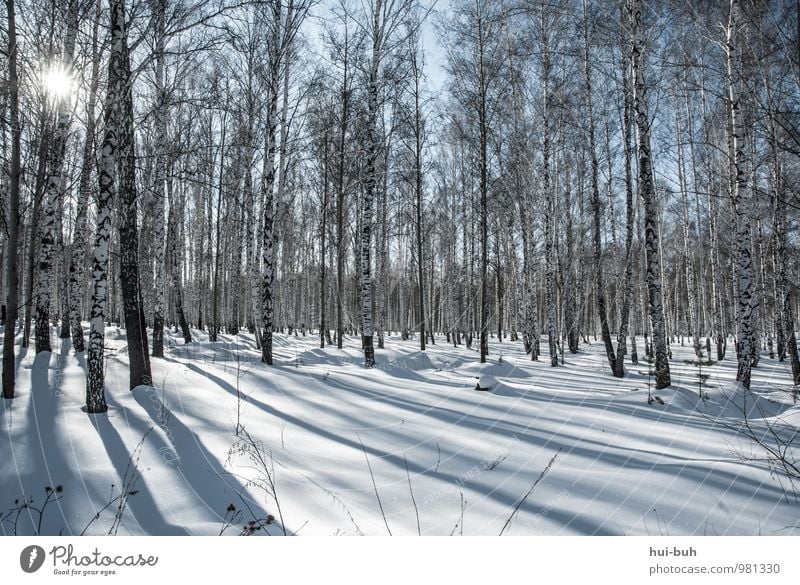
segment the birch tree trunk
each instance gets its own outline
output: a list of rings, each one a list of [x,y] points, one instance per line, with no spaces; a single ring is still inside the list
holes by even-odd
[[[174,299],[175,312],[185,344],[192,343],[191,332],[185,314],[183,303],[183,289],[181,276],[182,260],[182,236],[184,219],[182,210],[185,209],[185,197],[181,186],[177,204],[174,200],[175,196],[172,192],[172,180],[168,180],[167,185],[167,200],[169,204],[169,212],[167,224],[167,240],[169,248],[169,275],[171,288]]]
[[[279,118],[280,140],[277,148],[278,160],[274,208],[277,212],[278,206],[283,204],[288,198],[286,191],[287,179],[289,171],[288,149],[289,129],[289,96],[291,63],[292,51],[291,40],[294,34],[295,20],[295,0],[288,0],[280,40],[278,59],[279,66],[275,73],[279,75],[282,68],[283,73],[282,84],[280,76],[276,79],[275,90],[281,85],[281,101]],[[290,298],[290,291],[296,289],[296,273],[294,267],[294,247],[291,240],[286,240],[283,249],[283,265],[287,266],[287,256],[289,266],[282,271],[289,276],[283,279],[285,289],[282,298],[284,305],[284,324],[289,319],[289,334],[294,329],[296,334],[298,316],[297,311],[297,304],[294,299]],[[273,228],[273,240],[277,245],[277,236]],[[286,225],[286,221],[280,220],[279,225]],[[285,210],[284,215],[289,213]]]
[[[592,204],[594,219],[594,253],[596,296],[597,307],[601,326],[601,335],[608,361],[614,377],[620,378],[624,377],[623,356],[615,354],[609,326],[606,303],[605,286],[603,275],[603,259],[601,229],[601,220],[602,208],[598,180],[599,175],[594,123],[592,91],[592,79],[590,65],[589,34],[587,7],[587,1],[583,0],[584,22],[584,70],[586,89],[587,120],[589,137],[589,145],[591,164],[591,180]]]
[[[254,134],[255,106],[255,96],[248,91],[248,110],[245,131],[244,184],[243,182],[245,237],[244,247],[245,263],[245,279],[247,283],[245,294],[247,299],[245,304],[247,316],[246,323],[248,330],[256,336],[256,347],[260,349],[263,338],[261,338],[260,308],[261,300],[260,254],[261,247],[258,242],[261,231],[263,218],[256,217],[260,206],[256,204],[256,195],[251,169],[255,154],[255,142],[256,138]]]
[[[6,0],[8,51],[7,55],[8,71],[9,119],[11,134],[11,149],[9,166],[8,213],[6,220],[8,229],[6,276],[6,286],[7,290],[6,303],[7,311],[4,331],[2,389],[4,399],[13,399],[15,395],[15,337],[19,312],[18,285],[19,280],[17,258],[19,243],[20,216],[19,207],[21,165],[21,130],[19,112],[19,80],[17,68],[18,48],[16,30],[15,0]]]
[[[624,362],[624,358],[627,351],[626,342],[629,326],[629,318],[634,288],[633,255],[633,240],[635,228],[635,212],[632,171],[632,148],[631,144],[632,130],[632,91],[629,72],[630,63],[624,40],[621,47],[621,65],[622,73],[621,77],[623,97],[623,140],[625,179],[626,209],[625,265],[616,356],[619,362]],[[635,329],[631,328],[631,363],[636,366],[638,362],[638,356],[636,352]],[[620,20],[622,24],[622,39],[626,37],[627,26],[623,0],[620,4]]]
[[[687,319],[688,329],[687,334],[692,338],[695,354],[699,359],[701,352],[701,347],[699,325],[699,311],[697,307],[695,272],[691,253],[689,209],[687,188],[686,170],[683,149],[684,134],[676,95],[675,115],[676,130],[679,138],[677,147],[678,161],[678,172],[682,225],[682,251],[684,267],[684,280],[686,288],[688,305],[688,314]]]
[[[341,105],[342,109],[339,127],[338,146],[336,222],[336,336],[338,349],[343,349],[344,319],[344,261],[346,256],[344,233],[345,228],[344,223],[345,216],[344,211],[346,194],[345,173],[346,158],[345,153],[350,100],[349,77],[349,43],[348,30],[345,29],[343,73],[341,92]]]
[[[117,148],[118,190],[120,210],[120,278],[122,302],[127,336],[130,367],[130,388],[152,384],[146,328],[139,277],[138,257],[137,197],[135,176],[134,121],[132,83],[125,17],[124,0],[111,0],[111,17],[112,38],[115,44],[111,51],[117,55],[112,61],[114,68],[109,67],[109,85],[117,83],[119,91],[114,97],[120,101],[117,107],[118,116],[114,120],[117,130]]]
[[[50,334],[50,309],[52,284],[56,281],[53,268],[56,251],[56,212],[60,198],[62,197],[64,184],[63,169],[70,118],[69,96],[49,96],[56,101],[56,123],[49,149],[47,169],[48,173],[43,202],[41,236],[35,287],[36,318],[35,337],[36,352],[51,351]],[[66,30],[62,57],[59,67],[66,72],[71,71],[77,31],[78,7],[76,0],[72,0],[67,8],[66,19]]]
[[[227,132],[227,114],[223,113],[221,121],[220,154],[216,208],[216,220],[214,230],[214,236],[215,248],[213,252],[213,270],[211,300],[212,307],[211,316],[211,324],[209,328],[209,342],[217,342],[220,329],[220,320],[219,309],[221,260],[223,247],[221,230],[222,224],[221,212],[224,195],[225,171],[225,152]],[[209,224],[212,220],[212,214],[209,208]]]
[[[104,108],[105,128],[100,151],[98,196],[96,204],[96,225],[92,263],[91,303],[89,345],[87,357],[87,377],[86,410],[90,413],[101,413],[107,410],[104,388],[104,333],[109,293],[109,264],[113,202],[118,190],[122,188],[126,180],[132,179],[133,166],[129,164],[125,170],[129,172],[127,176],[122,172],[117,173],[117,159],[133,153],[120,152],[125,140],[131,140],[132,136],[124,137],[126,130],[123,118],[126,114],[125,98],[130,96],[130,74],[124,13],[124,4],[122,0],[111,0],[111,53],[108,68],[108,85]]]
[[[381,183],[378,200],[378,217],[380,218],[378,240],[378,250],[379,280],[377,294],[378,298],[377,315],[377,323],[378,349],[384,349],[384,332],[386,325],[387,292],[389,277],[388,241],[389,237],[388,218],[388,201],[389,187],[388,180],[391,151],[391,130],[385,133],[387,137],[382,159]],[[395,122],[391,121],[390,126]]]
[[[658,205],[654,186],[650,142],[650,122],[647,99],[647,86],[645,76],[644,47],[641,0],[630,0],[630,9],[632,30],[632,49],[631,56],[634,91],[634,108],[638,138],[639,191],[644,203],[646,278],[648,293],[650,318],[653,334],[652,342],[655,358],[656,388],[661,389],[671,385],[670,369],[668,359],[662,291],[658,229]]]
[[[478,314],[479,318],[479,338],[480,362],[485,364],[488,353],[488,307],[489,303],[488,286],[488,156],[487,152],[488,144],[488,128],[486,98],[486,84],[484,80],[483,45],[481,43],[480,60],[480,72],[479,123],[480,127],[479,148],[479,194],[480,198],[479,205],[480,214],[479,219],[480,263],[480,289]],[[475,329],[474,311],[473,309],[468,340],[468,347],[471,347],[472,333]],[[472,290],[472,278],[475,270],[471,269],[470,274],[471,279],[470,290]],[[474,259],[474,246],[471,254]],[[474,268],[474,262],[470,263]]]
[[[549,118],[550,92],[549,84],[550,80],[551,61],[549,49],[549,34],[545,17],[545,8],[542,7],[541,25],[542,29],[542,88],[543,110],[543,154],[542,177],[545,202],[545,229],[544,233],[545,247],[544,253],[545,261],[545,287],[548,343],[551,366],[556,367],[558,363],[556,325],[555,272],[557,262],[553,252],[553,236],[555,217],[555,203],[551,185],[550,166],[550,122]]]
[[[729,153],[731,180],[731,201],[735,216],[736,282],[737,368],[737,380],[749,390],[754,352],[758,351],[753,324],[755,275],[752,263],[752,243],[751,222],[752,206],[747,183],[747,164],[741,118],[740,99],[743,83],[740,34],[746,27],[738,0],[731,0],[725,47],[726,58],[729,143]]]
[[[361,202],[360,257],[360,311],[365,367],[373,367],[375,363],[372,315],[373,311],[371,257],[371,241],[373,218],[373,205],[376,189],[376,162],[378,154],[377,117],[379,112],[378,96],[379,86],[378,79],[383,52],[387,22],[383,0],[375,0],[371,15],[371,54],[369,64],[367,95],[364,189]]]
[[[779,361],[784,361],[786,356],[784,317],[783,303],[785,298],[784,281],[785,261],[783,256],[785,252],[785,220],[783,216],[781,196],[783,195],[777,153],[775,147],[774,126],[771,130],[772,167],[773,191],[772,197],[773,211],[773,219],[772,256],[771,260],[773,269],[772,280],[774,299],[774,325],[776,334],[777,356]]]
[[[339,105],[340,111],[337,131],[337,152],[335,182],[336,192],[336,219],[335,249],[336,259],[336,340],[338,349],[343,349],[345,300],[345,262],[347,251],[345,240],[346,201],[349,187],[348,178],[347,138],[350,125],[352,87],[351,58],[351,44],[350,31],[347,19],[344,24],[343,37],[340,46],[342,58],[342,78],[339,90]]]
[[[421,95],[421,83],[422,71],[419,60],[419,41],[415,38],[410,50],[410,61],[412,78],[413,114],[414,125],[413,129],[414,141],[413,159],[414,163],[414,196],[415,226],[418,290],[419,320],[420,351],[426,351],[426,336],[428,332],[426,306],[425,307],[424,267],[423,192],[422,158],[423,154],[423,120],[420,101]]]
[[[324,348],[326,341],[326,335],[328,331],[326,308],[327,308],[327,267],[326,262],[327,240],[327,230],[329,199],[329,180],[330,176],[329,169],[329,148],[330,142],[327,125],[322,136],[323,143],[322,180],[322,189],[323,193],[322,200],[320,222],[320,317],[320,326],[319,330],[320,342],[320,348]]]
[[[81,300],[85,278],[85,257],[87,237],[87,220],[89,201],[92,190],[91,183],[93,169],[95,165],[94,151],[95,147],[95,115],[99,79],[100,55],[98,32],[101,14],[101,4],[97,3],[92,33],[92,60],[90,90],[88,98],[86,130],[79,185],[76,215],[68,275],[68,292],[69,316],[73,347],[76,352],[85,351],[85,342],[80,312]]]
[[[262,333],[261,362],[271,366],[273,362],[272,350],[274,322],[274,309],[273,286],[275,271],[274,237],[275,209],[274,197],[276,174],[275,164],[277,144],[278,106],[278,90],[281,61],[281,47],[282,1],[275,0],[272,6],[272,31],[268,71],[268,93],[266,115],[266,143],[262,189],[263,211],[262,242],[263,268],[261,293]]]
[[[152,356],[163,358],[164,352],[163,340],[165,295],[165,228],[167,123],[167,98],[164,75],[165,61],[165,22],[166,0],[155,0],[156,19],[155,76],[157,101],[154,113],[155,148],[154,175],[154,185],[152,196],[154,202],[153,233],[154,293],[152,347]]]
[[[44,198],[46,165],[47,165],[50,134],[48,127],[47,107],[43,105],[40,112],[39,132],[40,140],[37,156],[38,165],[33,193],[32,220],[26,237],[28,248],[28,252],[25,261],[26,266],[25,279],[25,295],[23,304],[26,308],[23,329],[22,347],[28,348],[29,344],[33,315],[36,310],[35,296],[36,292],[34,278],[38,257],[37,241],[41,230],[40,226],[42,215],[42,203]]]

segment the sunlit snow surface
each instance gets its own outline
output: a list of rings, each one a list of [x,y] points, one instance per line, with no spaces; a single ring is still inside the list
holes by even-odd
[[[797,508],[789,480],[769,469],[763,450],[736,432],[746,411],[755,433],[768,424],[800,420],[788,389],[789,365],[764,356],[754,373],[753,392],[745,396],[732,383],[736,366],[731,350],[723,363],[704,368],[706,398],[701,400],[692,348],[673,344],[673,388],[652,393],[666,403],[648,405],[648,365],[629,366],[625,380],[612,379],[599,342],[584,345],[555,369],[545,351],[539,362],[530,362],[519,343],[491,341],[489,364],[479,364],[477,351],[446,344],[442,336],[422,354],[417,341],[388,337],[374,369],[363,369],[358,338],[346,338],[344,350],[320,347],[317,335],[275,337],[276,365],[263,367],[251,334],[221,335],[221,341],[209,344],[206,333],[194,331],[196,342],[186,346],[178,336],[169,337],[165,360],[152,359],[154,386],[128,391],[127,352],[124,330],[107,328],[107,370],[108,416],[84,414],[85,358],[72,352],[68,340],[57,340],[58,353],[19,356],[17,399],[3,402],[0,412],[0,510],[3,532],[29,534],[35,530],[37,512],[12,510],[31,495],[37,508],[46,500],[45,487],[64,486],[59,499],[47,504],[41,527],[46,534],[105,534],[239,534],[250,520],[276,518],[256,534],[416,534],[505,534],[562,535],[799,534]],[[234,447],[238,411],[239,422],[261,447],[274,479],[280,509],[262,488],[263,472]],[[118,495],[125,484],[132,492],[119,514],[119,499],[93,520],[94,514]],[[557,452],[553,466],[524,501],[525,495]],[[479,381],[491,381],[490,391],[475,391]]]

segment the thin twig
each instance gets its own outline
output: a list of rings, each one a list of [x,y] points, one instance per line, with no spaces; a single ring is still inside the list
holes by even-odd
[[[461,506],[460,529],[460,536],[463,536],[464,524],[464,516],[466,504],[466,500],[464,499],[463,492],[459,492],[460,494]]]
[[[520,500],[516,505],[504,525],[499,534],[500,537],[510,525],[514,517],[520,508],[526,501],[529,496],[535,488],[549,471],[557,458],[562,448],[559,448],[528,491]]]
[[[463,492],[459,492],[460,496],[460,515],[459,519],[456,523],[451,531],[450,536],[454,535],[457,528],[460,528],[460,536],[463,536],[463,528],[465,508],[466,502],[463,495]]]
[[[363,452],[364,453],[367,464],[372,482],[376,497],[385,525],[390,536],[392,535],[391,529],[389,527],[388,523],[382,504],[377,487],[372,469],[368,458],[367,453],[362,441],[361,442],[360,435],[356,433]]]
[[[143,435],[141,439],[131,454],[129,458],[123,478],[121,492],[115,516],[108,534],[116,536],[127,504],[128,498],[135,495],[139,492],[134,488],[140,477],[140,473],[138,467],[141,457],[144,444],[148,436],[155,428],[151,426]]]
[[[113,498],[113,485],[112,487],[112,496],[106,504],[99,510],[95,514],[92,518],[86,525],[81,532],[79,536],[84,536],[86,532],[93,523],[100,518],[101,514],[106,510],[116,503],[122,497],[122,493]]]
[[[405,467],[407,474],[408,485],[409,487],[411,499],[414,506],[418,531],[418,535],[421,536],[421,529],[420,524],[419,511],[414,496],[411,482],[409,469],[406,457],[404,454],[404,459]]]
[[[249,446],[246,452],[262,474],[262,480],[266,485],[266,492],[274,499],[281,525],[282,530],[285,536],[287,534],[285,521],[282,513],[275,480],[274,463],[272,452],[268,452],[270,463],[267,463],[264,453],[263,444],[259,441],[255,441],[243,426],[240,431],[246,446]]]

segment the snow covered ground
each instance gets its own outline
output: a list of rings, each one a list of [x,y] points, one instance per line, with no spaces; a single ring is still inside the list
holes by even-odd
[[[652,393],[665,403],[648,404],[647,364],[630,368],[624,381],[611,378],[599,341],[585,346],[562,367],[552,368],[546,354],[535,364],[526,359],[520,343],[490,343],[490,364],[479,365],[477,352],[445,345],[443,337],[422,354],[415,340],[386,339],[387,350],[377,350],[377,368],[364,370],[357,338],[346,339],[346,349],[319,349],[317,336],[276,336],[276,366],[262,367],[252,336],[244,333],[210,344],[204,332],[194,331],[197,342],[187,345],[171,337],[165,360],[153,360],[154,386],[129,391],[124,331],[107,328],[109,415],[89,416],[83,412],[85,359],[72,353],[68,340],[57,340],[59,351],[33,357],[32,350],[19,356],[17,398],[0,406],[0,511],[3,533],[196,535],[237,534],[259,527],[256,534],[405,534],[658,535],[799,534],[797,501],[786,478],[771,472],[762,449],[736,431],[746,410],[755,432],[772,422],[800,420],[800,411],[787,388],[789,366],[762,356],[750,395],[744,397],[732,383],[736,365],[731,351],[725,361],[708,368],[701,400],[691,348],[673,345],[673,388]],[[491,390],[476,391],[478,379]],[[18,510],[32,496],[32,507]]]

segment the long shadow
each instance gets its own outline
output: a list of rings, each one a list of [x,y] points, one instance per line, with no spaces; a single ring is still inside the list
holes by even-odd
[[[19,347],[15,353],[15,364],[14,368],[15,372],[15,380],[19,380],[19,372],[22,362],[27,355],[29,349],[24,347]],[[11,416],[9,412],[13,410],[13,400],[2,399],[2,408],[0,408],[0,420],[4,420],[7,416]],[[17,394],[16,398],[19,399],[19,392],[17,389],[16,394]],[[1,342],[0,347],[2,347]],[[0,331],[2,331],[1,327]]]
[[[16,348],[15,357],[15,364],[14,368],[15,372],[15,380],[19,380],[19,372],[22,362],[27,355],[29,349],[25,347]],[[3,407],[0,411],[0,419],[2,419],[6,416],[6,412],[12,410],[13,400],[3,400]],[[2,347],[1,343],[0,347]]]
[[[87,371],[86,355],[83,351],[81,352],[75,352],[73,357],[74,357],[86,375]]]
[[[22,362],[28,354],[29,347],[19,347],[17,352],[15,356],[15,376],[19,376],[19,370]]]
[[[568,527],[580,535],[601,536],[619,536],[624,535],[618,530],[613,530],[609,528],[604,524],[598,524],[581,515],[573,513],[569,511],[553,508],[548,511],[547,518],[555,521],[555,524],[563,528]]]
[[[163,430],[169,444],[162,445],[159,450],[165,457],[165,462],[177,471],[191,491],[213,516],[214,521],[222,523],[227,506],[238,498],[244,499],[254,514],[262,518],[267,515],[261,504],[248,496],[245,487],[239,479],[230,473],[205,446],[197,434],[191,430],[176,416],[170,412],[155,392],[140,389],[132,394],[135,401],[157,426]]]
[[[242,396],[242,400],[252,404],[266,413],[309,431],[321,437],[357,450],[361,450],[363,445],[353,440],[312,424],[307,420],[296,417],[267,404],[252,396]],[[183,363],[181,364],[214,382],[231,395],[236,397],[236,390],[231,384],[207,371],[202,370],[193,364]],[[405,468],[404,460],[399,456],[386,452],[364,444],[362,448],[372,455],[390,462],[399,467]],[[454,475],[440,471],[434,473],[428,469],[412,461],[408,461],[409,470],[418,473],[425,473],[445,481],[454,481],[459,478]]]
[[[397,396],[384,394],[376,391],[368,391],[345,385],[337,385],[340,389],[401,408],[409,412],[430,417],[449,424],[456,424],[482,432],[491,431],[507,440],[511,437],[537,447],[560,446],[569,455],[577,456],[591,461],[602,459],[612,466],[657,472],[661,469],[671,467],[681,467],[686,477],[693,476],[707,486],[712,485],[725,492],[728,488],[731,480],[736,480],[741,488],[747,486],[754,490],[767,491],[780,498],[783,492],[775,486],[762,484],[749,477],[717,470],[712,480],[706,473],[699,479],[700,470],[693,467],[707,465],[707,460],[687,460],[676,455],[665,454],[653,449],[631,449],[582,436],[562,432],[556,437],[535,428],[534,423],[525,426],[491,417],[466,414],[442,407],[430,408]],[[668,422],[682,428],[686,426],[705,428],[696,418],[670,414],[666,416],[659,411],[652,419],[659,420],[666,418]],[[658,457],[658,461],[644,460],[643,455]],[[574,405],[597,407],[579,402]],[[441,416],[443,411],[456,418]],[[630,410],[621,410],[622,413],[635,414]],[[575,401],[564,401],[571,404]]]
[[[656,472],[679,465],[687,477],[702,474],[704,462],[690,462],[673,455],[664,455],[655,451],[646,451],[617,448],[605,443],[561,432],[556,436],[536,429],[531,425],[525,427],[506,421],[502,422],[486,417],[450,412],[459,416],[458,424],[478,431],[492,430],[506,438],[512,437],[536,447],[555,450],[562,449],[565,459],[569,454],[593,461],[601,459],[613,467],[626,468],[635,468]],[[286,413],[253,397],[242,398],[265,412],[312,432],[322,437],[354,449],[362,449],[361,444]],[[783,497],[782,491],[774,486],[762,484],[747,476],[717,469],[711,481],[706,471],[703,475],[703,485],[712,485],[725,491],[735,482],[738,488],[748,487],[753,491],[768,492],[776,498]],[[394,397],[344,386],[340,386],[344,390],[394,405],[419,414],[419,406]],[[439,470],[435,472],[413,461],[408,461],[410,471],[449,482],[458,481],[459,477]],[[404,470],[405,462],[400,456],[380,450],[365,444],[363,450]],[[211,380],[232,395],[236,396],[235,388],[224,380],[189,363],[183,363],[186,367]],[[491,493],[494,500],[506,505],[514,505],[520,495],[495,492]],[[673,459],[668,462],[653,462],[637,457],[637,453],[656,455]],[[426,414],[449,424],[455,422],[449,417],[442,417],[438,409],[428,409]],[[619,449],[619,453],[608,452],[611,449]],[[601,534],[606,532],[595,527]],[[586,445],[597,447],[593,449]]]
[[[468,376],[464,376],[462,380],[452,380],[434,379],[422,374],[426,370],[415,370],[398,366],[394,366],[390,363],[382,366],[377,364],[376,369],[385,373],[395,379],[408,382],[414,381],[428,385],[452,388],[467,388],[473,380]],[[370,379],[369,371],[360,366],[357,370],[353,370],[347,373],[363,379]],[[428,370],[429,373],[439,373],[435,370]]]
[[[686,466],[686,461],[676,456],[663,455],[655,451],[638,450],[634,451],[614,447],[602,442],[560,432],[557,438],[543,431],[507,422],[500,422],[489,417],[478,417],[451,411],[461,417],[457,423],[479,431],[491,430],[496,433],[511,437],[540,448],[562,449],[566,454],[594,460],[602,458],[612,466],[641,469],[655,471],[664,466]],[[330,440],[357,449],[361,449],[361,444],[314,425],[267,405],[251,395],[245,400],[264,411]],[[457,481],[459,477],[441,471],[435,472],[409,460],[409,468],[415,472],[439,478],[445,481]],[[406,465],[399,456],[364,445],[364,449],[369,453],[399,467]],[[207,377],[235,396],[235,389],[226,382],[207,372],[202,371],[192,364],[184,364],[189,368]],[[515,503],[518,494],[506,494],[490,490],[490,495],[507,505]],[[389,397],[344,387],[343,388],[371,398],[376,398],[392,404],[397,404]],[[635,457],[634,453],[642,455],[649,454],[674,459],[669,462],[649,462],[639,457]],[[441,420],[449,424],[454,423],[452,419],[435,415],[438,409],[430,409],[428,415]],[[407,410],[420,414],[419,407],[414,408],[413,404],[404,406]],[[721,487],[725,487],[725,480],[721,478],[718,482]],[[619,449],[620,453],[611,453],[607,449]],[[763,487],[756,482],[750,481],[753,487]],[[599,448],[591,449],[589,445]]]
[[[624,415],[629,417],[634,415],[653,422],[664,422],[704,430],[709,426],[708,421],[699,416],[688,416],[684,414],[654,409],[610,402],[606,398],[586,397],[571,397],[531,390],[525,399],[545,405],[550,404],[558,404],[574,408],[578,407]],[[344,391],[356,394],[404,409],[409,412],[419,413],[423,411],[430,416],[441,419],[445,422],[471,424],[465,417],[487,421],[487,425],[478,425],[478,429],[486,430],[492,421],[496,422],[497,418],[481,417],[471,414],[466,415],[461,412],[444,407],[429,407],[410,400],[408,394],[389,394],[375,390],[364,390],[329,379],[326,383]],[[484,402],[481,407],[506,413],[511,411],[511,404],[504,408],[500,406],[508,403],[500,396],[496,407]],[[444,418],[441,414],[448,414],[452,418]]]
[[[486,415],[480,415],[439,405],[428,405],[413,400],[408,394],[388,393],[373,389],[361,389],[335,380],[327,379],[326,384],[339,390],[377,402],[389,405],[414,415],[423,415],[442,423],[463,425],[478,432],[495,431],[502,434],[507,438],[515,434],[523,433],[532,429],[535,421],[524,426],[501,418],[510,412],[511,408],[500,408],[501,402],[496,405],[484,403],[480,404],[481,408],[491,411]],[[457,400],[470,410],[474,410],[479,405],[462,399],[450,397],[450,400]]]
[[[684,385],[676,385],[676,392],[681,392],[676,397],[684,407],[692,407],[696,409],[689,412],[671,404],[662,408],[645,405],[643,389],[637,392],[641,399],[640,403],[619,403],[609,402],[605,396],[550,393],[546,393],[536,388],[525,388],[507,382],[491,394],[502,397],[537,402],[555,402],[570,405],[598,408],[614,412],[635,414],[654,421],[661,421],[666,417],[684,418],[693,422],[695,426],[703,428],[707,427],[709,419],[727,419],[731,417],[706,413],[698,407],[702,404],[695,388]],[[793,407],[793,405],[775,402],[754,392],[754,399],[766,402],[765,413],[750,414],[750,420],[773,417],[782,414]],[[633,394],[635,390],[627,391],[613,392],[610,396]],[[734,393],[725,396],[728,399],[740,400],[739,396]],[[748,406],[751,410],[757,410],[761,402],[755,405],[751,402]],[[766,413],[766,408],[772,409]]]
[[[140,527],[147,532],[153,535],[173,536],[189,534],[183,526],[173,524],[167,521],[161,513],[146,479],[142,477],[134,484],[139,493],[127,498],[127,505]],[[131,472],[139,472],[133,469],[134,462],[131,461],[131,454],[119,434],[113,426],[107,415],[88,415],[93,426],[104,446],[109,458],[121,481],[125,481],[126,474],[130,477]],[[116,489],[126,489],[124,484]]]
[[[321,391],[336,389],[344,390],[355,396],[369,397],[372,402],[389,404],[409,413],[409,420],[425,417],[436,423],[441,422],[448,424],[460,424],[464,419],[471,417],[472,422],[481,421],[486,423],[471,427],[483,431],[496,430],[508,425],[511,430],[512,423],[506,423],[502,417],[508,411],[500,412],[500,417],[494,416],[480,416],[435,404],[426,404],[408,399],[399,398],[389,394],[384,394],[378,391],[360,390],[329,378],[324,383],[318,382]],[[346,410],[331,411],[327,405],[321,404],[302,394],[292,394],[292,400],[313,411],[317,410],[329,416],[334,415],[349,423],[355,430],[363,427],[364,420]],[[455,401],[471,410],[475,408],[476,404],[449,395],[447,401]],[[393,434],[391,427],[382,427],[382,433]],[[342,394],[332,394],[337,397],[345,404],[351,404],[345,402]],[[405,435],[397,433],[397,438],[401,440]],[[358,405],[352,406],[363,408],[364,404]],[[443,416],[443,413],[452,415],[452,417]],[[359,408],[354,408],[351,412],[357,412]],[[375,425],[371,425],[367,428],[373,429]],[[522,427],[513,427],[517,429]]]
[[[41,535],[53,535],[69,528],[69,518],[73,516],[72,512],[70,488],[77,484],[75,466],[68,463],[64,451],[64,438],[59,433],[58,415],[61,409],[61,390],[59,386],[63,381],[63,371],[65,356],[63,352],[58,354],[56,367],[51,368],[50,363],[54,354],[50,352],[41,352],[35,356],[31,369],[30,404],[28,410],[26,428],[30,430],[27,435],[28,450],[32,461],[24,463],[23,472],[18,475],[18,486],[27,495],[33,495],[37,507],[46,498],[45,487],[65,486],[65,493],[59,500],[49,505],[42,524]],[[51,369],[54,373],[52,384],[50,378]],[[58,514],[53,514],[51,510],[57,510]]]

